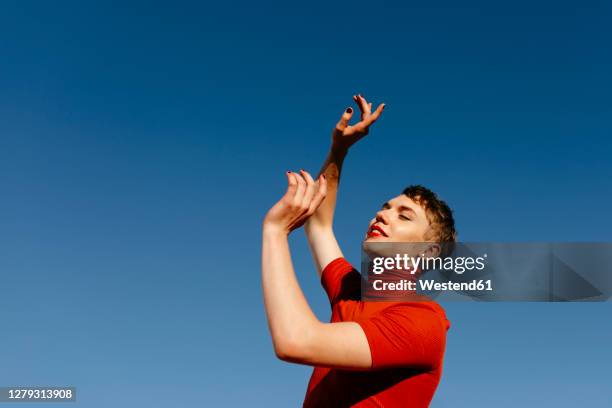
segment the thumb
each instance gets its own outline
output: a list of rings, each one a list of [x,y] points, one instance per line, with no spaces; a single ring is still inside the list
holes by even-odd
[[[339,130],[343,130],[347,127],[350,120],[353,114],[353,110],[352,107],[348,107],[343,113],[339,121],[335,127]]]

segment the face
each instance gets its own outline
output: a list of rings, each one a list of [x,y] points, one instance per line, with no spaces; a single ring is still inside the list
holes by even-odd
[[[386,202],[376,214],[375,218],[370,221],[368,230],[366,234],[366,238],[364,242],[370,243],[379,242],[426,242],[425,236],[430,225],[424,209],[415,201],[403,194],[402,194]]]
[[[411,257],[438,257],[441,252],[440,245],[425,238],[430,230],[430,224],[425,211],[418,203],[405,195],[401,194],[383,204],[382,208],[377,212],[375,218],[370,221],[363,249],[370,258],[381,256],[386,257],[391,257],[407,255]]]

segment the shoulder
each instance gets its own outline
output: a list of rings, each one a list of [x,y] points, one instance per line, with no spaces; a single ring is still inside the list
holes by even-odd
[[[332,305],[343,299],[359,300],[360,294],[360,274],[345,258],[341,257],[333,260],[322,270],[321,277],[321,283],[327,294]]]
[[[325,273],[330,273],[347,272],[355,269],[351,263],[347,261],[344,257],[340,257],[333,260],[324,267],[322,271],[322,278]]]

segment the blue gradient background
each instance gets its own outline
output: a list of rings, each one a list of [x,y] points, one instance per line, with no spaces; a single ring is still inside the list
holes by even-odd
[[[356,92],[388,106],[370,136],[353,149],[346,163],[335,229],[348,259],[357,264],[363,231],[379,205],[411,182],[429,186],[453,205],[462,241],[610,241],[612,71],[610,2],[456,2],[312,3],[291,6],[287,3],[4,2],[0,18],[0,289],[0,385],[76,385],[79,407],[299,406],[312,368],[280,362],[274,358],[263,308],[260,281],[260,223],[266,211],[283,193],[286,169],[317,171],[325,155],[333,126]],[[444,303],[450,322],[445,372],[432,406],[509,407],[603,407],[610,403],[611,304],[474,304]],[[295,268],[311,306],[322,320],[330,312],[301,232],[291,237]]]

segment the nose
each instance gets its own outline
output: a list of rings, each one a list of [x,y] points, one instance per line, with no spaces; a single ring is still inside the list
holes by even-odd
[[[388,220],[387,211],[384,209],[382,209],[376,213],[376,218],[375,216],[376,222],[380,222],[386,225],[388,224]]]

